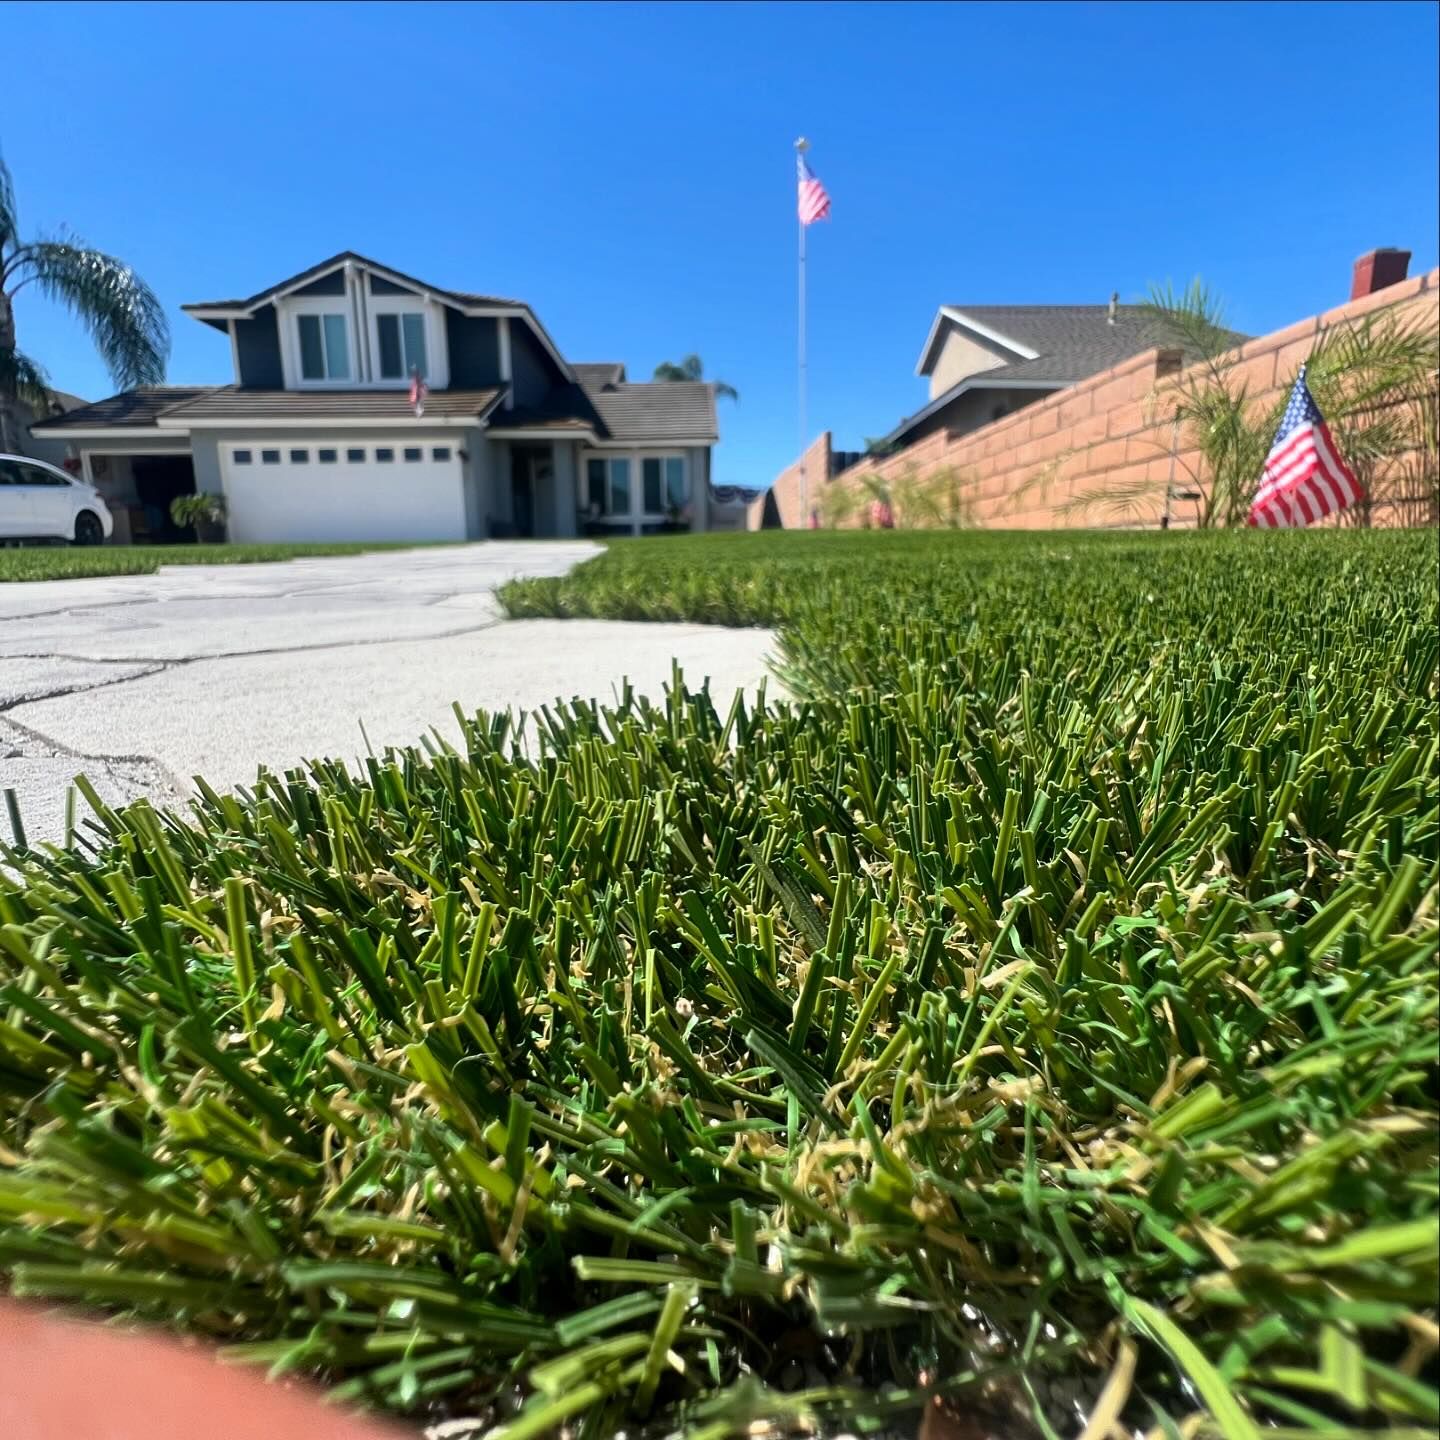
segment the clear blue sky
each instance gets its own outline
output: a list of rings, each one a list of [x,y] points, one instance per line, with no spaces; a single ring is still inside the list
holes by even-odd
[[[1413,249],[1412,273],[1437,263],[1437,8],[1434,4],[1217,5],[404,5],[0,5],[0,147],[13,172],[26,231],[68,226],[135,265],[164,301],[174,327],[171,382],[228,381],[228,342],[178,311],[179,303],[249,293],[348,247],[440,284],[526,298],[572,360],[624,360],[633,378],[692,350],[742,394],[723,410],[717,481],[762,485],[796,452],[794,138],[804,133],[833,200],[833,220],[810,229],[811,421],[848,446],[884,432],[925,395],[912,367],[939,303],[1105,302],[1113,289],[1137,299],[1151,282],[1201,275],[1229,299],[1232,325],[1260,333],[1347,298],[1352,258],[1377,244]],[[95,399],[113,389],[82,331],[61,310],[21,293],[20,338],[61,387]]]

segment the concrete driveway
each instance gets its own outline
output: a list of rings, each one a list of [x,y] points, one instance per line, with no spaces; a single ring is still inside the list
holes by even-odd
[[[30,842],[63,838],[65,793],[75,772],[84,772],[111,804],[147,794],[158,803],[182,803],[196,774],[220,790],[250,783],[261,763],[276,771],[315,757],[354,759],[371,747],[413,743],[433,728],[454,741],[459,732],[451,709],[532,709],[558,698],[611,698],[623,676],[640,692],[658,697],[677,659],[692,686],[708,677],[718,697],[760,683],[774,636],[769,631],[591,621],[506,621],[493,595],[496,587],[514,576],[561,574],[598,550],[576,542],[493,543],[242,566],[177,566],[146,576],[0,584],[0,789],[15,788]],[[0,834],[10,830],[0,806]]]

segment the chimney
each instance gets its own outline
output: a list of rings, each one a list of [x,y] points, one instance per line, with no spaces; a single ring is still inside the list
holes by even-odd
[[[1118,291],[1112,293],[1109,304],[1108,317],[1108,324],[1115,325],[1117,316],[1119,297]]]
[[[1355,300],[1401,282],[1406,278],[1411,252],[1391,247],[1383,247],[1364,254],[1354,262],[1351,299]]]

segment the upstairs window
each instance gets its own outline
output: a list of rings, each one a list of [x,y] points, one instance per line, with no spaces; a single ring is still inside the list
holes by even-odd
[[[347,323],[345,313],[299,314],[297,321],[300,346],[301,379],[308,382],[343,381],[351,378]]]
[[[379,378],[393,380],[408,379],[416,369],[423,378],[429,379],[429,367],[426,343],[425,316],[419,312],[378,313],[375,320],[378,343]]]

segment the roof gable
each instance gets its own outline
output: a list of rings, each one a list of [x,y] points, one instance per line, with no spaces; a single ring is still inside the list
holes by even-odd
[[[494,315],[523,319],[567,380],[574,379],[573,371],[528,304],[514,299],[438,287],[348,249],[246,298],[181,304],[181,310],[218,329],[227,329],[230,320],[248,318],[264,306],[301,293],[312,293],[328,276],[352,267],[402,290],[469,315]]]
[[[415,293],[463,308],[483,306],[527,310],[524,301],[439,287],[347,249],[245,298],[188,303],[179,307],[188,313],[225,310],[252,311],[269,302],[306,289],[322,278],[349,265],[358,267]]]

